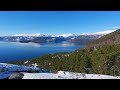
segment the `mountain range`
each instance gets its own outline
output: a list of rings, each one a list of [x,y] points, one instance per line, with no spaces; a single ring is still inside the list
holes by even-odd
[[[105,34],[91,34],[93,35],[89,34],[91,35],[86,34],[82,35],[68,34],[56,35],[52,35],[38,34],[16,34],[18,35],[6,36],[2,36],[0,37],[0,41],[16,42],[25,43],[31,42],[38,43],[50,43],[48,42],[55,43],[59,43],[65,41],[73,43],[82,44],[86,44],[91,41],[99,38]]]

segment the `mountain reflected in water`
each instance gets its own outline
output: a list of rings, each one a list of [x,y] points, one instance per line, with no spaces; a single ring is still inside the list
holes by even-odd
[[[32,42],[27,43],[13,42],[0,42],[0,62],[14,61],[17,60],[25,60],[29,59],[36,58],[43,55],[48,54],[60,52],[71,52],[77,49],[85,47],[82,45],[77,45],[73,43],[66,42],[58,43],[30,43]]]

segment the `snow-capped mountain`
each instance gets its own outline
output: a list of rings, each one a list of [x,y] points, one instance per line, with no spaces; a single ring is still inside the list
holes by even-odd
[[[59,35],[66,38],[69,37],[74,37],[78,35],[72,34],[61,34],[63,35]]]
[[[72,37],[77,35],[73,34],[69,34],[71,33],[67,34],[56,35],[48,34],[44,34],[37,33],[33,34],[16,34],[11,36],[19,36],[30,37],[28,36],[35,37],[65,37],[63,38],[71,37],[72,35]]]
[[[79,35],[70,34],[56,35],[26,35],[28,36],[24,35],[22,37],[22,34],[18,35],[12,36],[8,36],[0,37],[0,41],[16,42],[26,43],[30,42],[37,43],[46,43],[50,42],[55,43],[59,43],[64,41],[73,42],[71,43],[76,43],[77,40],[77,44],[79,40],[80,44],[82,44],[81,40],[85,42],[88,42],[88,39],[93,40],[93,39],[97,39],[98,38],[98,34],[97,36],[95,35],[81,35],[77,36]]]
[[[34,34],[16,34],[11,36],[22,36],[29,37],[30,36],[39,37],[46,36],[44,34],[36,33]]]
[[[69,39],[74,38],[78,35],[71,34],[67,34],[57,35],[53,35],[43,34],[37,33],[35,34],[18,34],[10,36],[8,36],[0,37],[0,41],[4,41],[17,42],[27,42],[25,43],[30,42],[41,43],[52,42],[56,42],[67,41]]]
[[[55,43],[66,41],[79,44],[85,44],[93,40],[100,38],[102,36],[110,33],[114,31],[113,30],[109,30],[109,31],[98,32],[94,33],[82,33],[81,35],[77,35],[69,33],[70,34],[63,34],[59,35],[55,34],[57,35],[51,34],[42,34],[38,33],[32,34],[18,34],[10,36],[4,36],[0,37],[0,41],[3,41],[16,42],[29,43],[27,42],[42,43],[46,43],[50,42]]]
[[[94,34],[88,34],[90,35],[87,34],[83,34],[85,35],[80,35],[76,37],[70,39],[69,41],[73,43],[82,44],[84,45],[91,41],[99,38],[103,36],[103,34],[96,34],[92,35]]]
[[[114,32],[116,30],[109,30],[100,32],[92,33],[83,33],[80,35],[74,38],[72,38],[71,37],[70,42],[82,44],[86,44],[91,41],[99,38],[107,34]]]

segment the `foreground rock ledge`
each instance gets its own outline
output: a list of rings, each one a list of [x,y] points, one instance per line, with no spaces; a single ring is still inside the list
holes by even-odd
[[[24,75],[25,74],[19,73],[14,73],[16,74],[12,74],[8,79],[22,79]]]

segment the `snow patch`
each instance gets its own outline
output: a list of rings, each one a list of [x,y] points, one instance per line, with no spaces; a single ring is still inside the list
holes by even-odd
[[[12,72],[1,72],[0,75],[0,79],[10,78],[8,77],[11,76],[13,74],[15,74],[15,71],[14,73]]]
[[[31,61],[28,61],[24,62],[24,64],[26,64],[30,62]]]
[[[37,68],[38,64],[36,63],[31,65],[35,68]]]
[[[36,70],[40,70],[40,68],[34,67],[23,66],[11,64],[4,63],[0,63],[0,71],[7,71],[11,72],[18,71],[25,71]]]
[[[0,63],[0,79],[8,78],[10,76],[15,73],[19,72],[23,72],[36,71],[40,73],[40,72],[43,73],[43,72],[46,73],[47,72],[48,74],[49,71],[39,68],[36,67],[38,66],[37,63],[33,64],[33,67],[23,66],[11,64],[4,63]]]
[[[63,71],[59,71],[56,73],[52,73],[48,71],[46,71],[43,69],[37,68],[38,64],[37,66],[37,63],[33,64],[32,63],[33,67],[24,66],[14,65],[15,64],[0,63],[0,79],[8,78],[13,74],[17,73],[17,71],[19,71],[24,74],[23,78],[21,79],[120,79],[120,76],[103,75],[101,74],[89,74],[81,73],[73,72]],[[24,71],[28,71],[31,70],[40,70],[40,72],[38,73],[27,73]]]
[[[56,73],[23,73],[24,75],[23,79],[120,79],[120,76],[112,76],[108,75],[94,74],[89,74],[79,73],[71,72],[63,71],[59,71]]]

